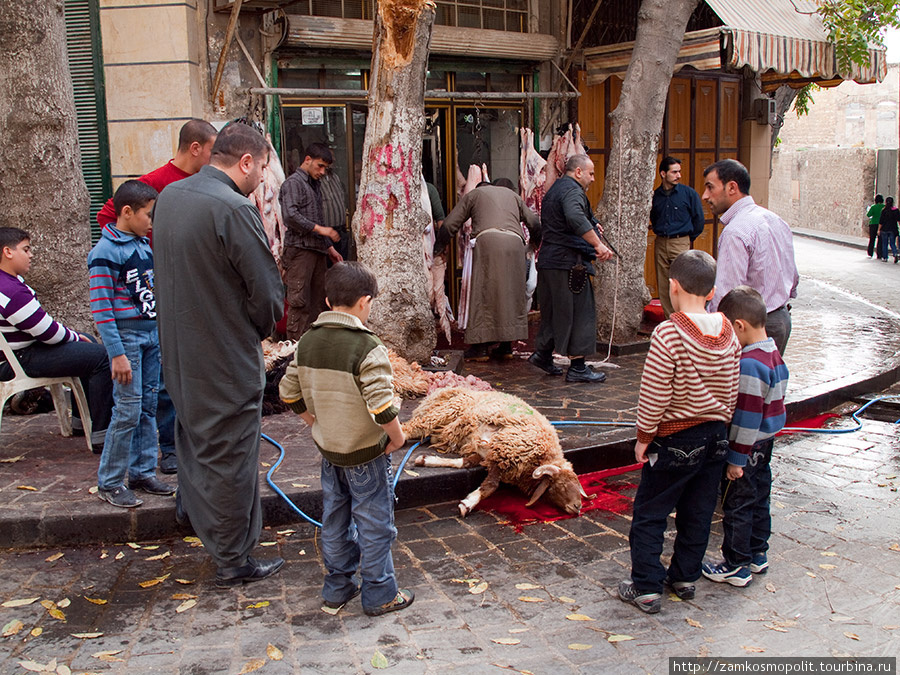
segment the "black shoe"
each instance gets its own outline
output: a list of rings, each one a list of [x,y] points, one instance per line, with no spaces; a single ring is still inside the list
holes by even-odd
[[[670,587],[673,592],[679,599],[686,600],[693,599],[695,598],[696,588],[694,582],[674,581],[667,577],[665,578],[665,584]]]
[[[175,517],[176,523],[180,526],[193,530],[190,518],[183,506],[180,491],[176,491],[175,498]]]
[[[327,601],[328,600],[323,601],[323,608],[327,608],[330,610],[339,610],[345,605],[353,599],[360,595],[360,588],[356,587],[352,593],[344,600],[339,602]]]
[[[554,364],[552,358],[546,359],[541,356],[538,352],[534,352],[527,358],[528,362],[542,370],[547,374],[557,376],[562,375],[562,369]]]
[[[175,486],[160,480],[154,474],[148,477],[140,479],[129,479],[129,488],[132,490],[137,490],[145,492],[149,494],[167,496],[175,494],[176,490]]]
[[[177,461],[175,453],[170,453],[161,456],[158,463],[159,471],[164,474],[177,474]]]
[[[587,365],[582,369],[576,369],[570,366],[566,374],[565,381],[573,383],[579,382],[588,383],[603,383],[607,378],[606,374],[601,371],[596,371]]]
[[[267,560],[258,561],[248,555],[247,564],[237,567],[225,567],[217,569],[215,580],[216,588],[226,588],[257,581],[270,577],[279,571],[284,563],[284,559],[278,557]]]
[[[98,489],[97,495],[101,499],[115,506],[123,508],[132,508],[140,506],[143,502],[135,496],[133,492],[127,487],[123,485],[110,490]]]

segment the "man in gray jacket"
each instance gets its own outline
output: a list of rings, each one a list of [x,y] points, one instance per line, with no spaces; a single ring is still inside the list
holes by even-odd
[[[195,175],[167,186],[156,201],[154,245],[158,322],[165,380],[177,412],[175,440],[179,471],[176,516],[187,516],[217,566],[216,586],[228,587],[272,576],[283,564],[283,559],[255,560],[250,554],[258,542],[261,526],[258,466],[264,374],[261,340],[270,335],[283,312],[283,286],[274,260],[269,250],[258,211],[246,197],[261,183],[268,160],[268,144],[258,132],[243,124],[231,124],[221,131],[213,147],[210,162]]]

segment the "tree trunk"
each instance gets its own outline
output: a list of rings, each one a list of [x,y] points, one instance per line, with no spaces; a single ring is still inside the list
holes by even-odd
[[[774,151],[782,128],[784,123],[784,118],[798,94],[799,90],[782,84],[775,92],[774,96],[776,103],[776,116],[777,122],[772,131],[770,150],[770,159],[769,176],[771,179],[772,173],[772,163],[774,155]]]
[[[424,121],[424,97],[427,62],[435,11],[433,3],[426,0],[378,0],[375,23],[363,165],[358,202],[352,225],[358,248],[358,258],[372,269],[378,278],[380,294],[372,309],[369,325],[389,347],[408,360],[428,360],[436,343],[435,323],[428,299],[421,237],[430,220],[421,205],[421,158]]]
[[[35,255],[28,281],[47,310],[72,328],[90,331],[93,327],[89,306],[86,260],[90,248],[89,199],[81,170],[72,84],[69,76],[65,37],[63,0],[43,0],[27,3],[16,0],[0,0],[0,120],[0,226],[20,227],[31,232]]]
[[[657,151],[669,87],[687,23],[699,0],[643,0],[638,15],[637,31],[632,58],[625,77],[619,104],[611,114],[611,149],[605,177],[604,195],[595,211],[607,237],[623,257],[599,265],[599,273],[594,279],[598,321],[598,340],[608,342],[611,331],[614,343],[625,343],[635,340],[644,307],[650,298],[644,279],[644,267],[652,190],[658,166]]]

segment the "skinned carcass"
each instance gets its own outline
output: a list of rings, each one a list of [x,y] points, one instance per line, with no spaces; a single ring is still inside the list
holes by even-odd
[[[465,516],[483,499],[493,494],[501,482],[512,484],[530,497],[527,506],[533,505],[541,496],[569,515],[579,515],[583,497],[587,497],[569,461],[565,460],[557,433],[545,417],[519,398],[500,392],[450,388],[433,392],[416,408],[411,419],[402,426],[408,439],[422,439],[430,435],[432,447],[460,455],[456,459],[423,455],[416,458],[416,466],[446,466],[458,468],[484,466],[489,474],[479,487],[459,503],[460,515]]]
[[[264,175],[264,181],[247,197],[258,208],[270,249],[277,263],[280,263],[286,230],[282,217],[280,198],[280,189],[285,180],[285,174],[275,149],[271,142],[271,137],[267,134],[267,142],[269,146],[269,160]]]

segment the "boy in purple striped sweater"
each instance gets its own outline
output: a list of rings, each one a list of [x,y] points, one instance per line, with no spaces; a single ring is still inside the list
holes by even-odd
[[[80,378],[88,401],[92,425],[91,442],[96,452],[100,452],[110,421],[112,406],[112,387],[109,362],[104,348],[88,337],[68,328],[55,320],[43,309],[34,292],[24,281],[23,276],[30,270],[33,254],[30,234],[22,229],[11,227],[0,227],[0,330],[14,352],[26,374],[32,377],[76,376]],[[11,380],[15,374],[0,352],[0,381]],[[73,428],[82,429],[77,406],[73,406]]]
[[[731,322],[742,347],[737,405],[730,427],[723,505],[723,560],[719,562],[703,562],[702,574],[713,581],[743,587],[751,583],[754,574],[765,573],[768,567],[767,552],[771,530],[770,497],[772,479],[770,464],[775,435],[783,428],[786,420],[784,398],[789,374],[773,339],[765,334],[766,306],[760,294],[749,286],[738,286],[723,297],[718,308]]]

